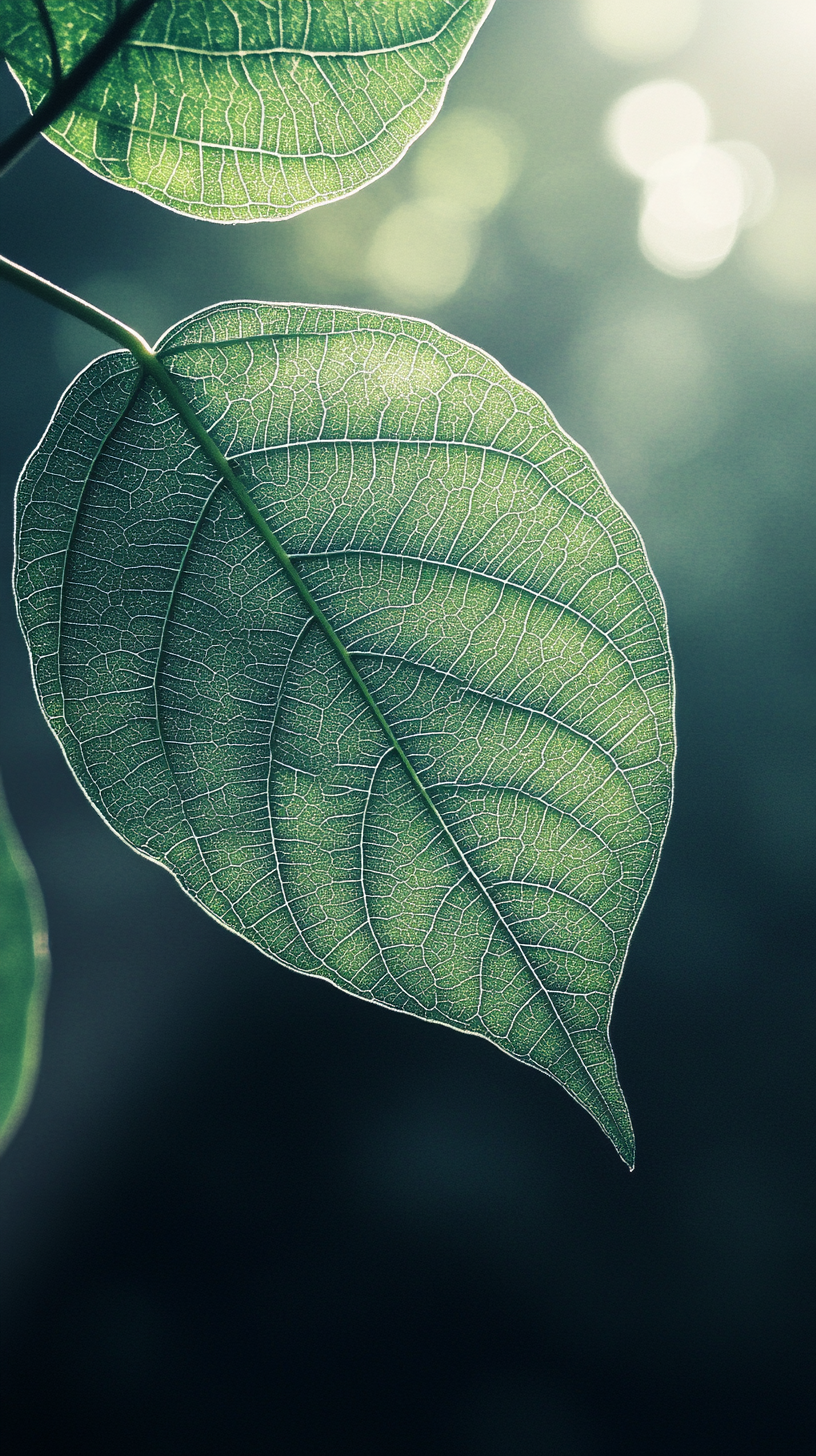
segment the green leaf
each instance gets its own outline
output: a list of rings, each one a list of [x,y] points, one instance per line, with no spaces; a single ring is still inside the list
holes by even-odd
[[[673,753],[672,674],[662,600],[637,533],[585,454],[562,432],[541,400],[480,351],[418,320],[354,311],[235,302],[193,316],[166,335],[157,352],[234,468],[344,646],[387,727],[387,733],[262,537],[158,388],[121,352],[97,360],[71,385],[19,485],[16,592],[42,704],[78,779],[102,815],[128,843],[170,869],[185,889],[216,918],[289,967],[320,976],[365,999],[478,1034],[555,1078],[594,1116],[630,1164],[633,1138],[608,1039],[608,1020],[629,939],[653,876],[669,812]]]
[[[30,1100],[39,1063],[42,1023],[49,969],[46,922],[36,877],[12,822],[0,782],[0,1148],[5,1146],[21,1121]]]
[[[45,135],[98,175],[176,210],[220,223],[285,217],[360,189],[395,164],[440,108],[451,73],[456,69],[494,0],[280,0],[275,4],[249,0],[158,0],[114,57]],[[52,49],[36,0],[5,0],[0,21],[0,46],[34,109],[45,98],[52,83]],[[116,15],[116,0],[51,0],[49,8],[63,72],[68,72],[102,35]]]

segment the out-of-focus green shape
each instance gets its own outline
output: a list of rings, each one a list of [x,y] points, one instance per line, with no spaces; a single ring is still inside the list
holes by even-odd
[[[670,810],[673,752],[672,673],[662,600],[638,534],[586,455],[559,427],[541,400],[482,352],[423,322],[357,311],[230,303],[197,314],[166,334],[157,352],[244,484],[361,677],[362,690],[256,527],[160,391],[122,352],[99,359],[72,384],[22,478],[18,492],[16,592],[42,706],[89,798],[125,841],[171,870],[185,889],[216,918],[289,967],[328,979],[360,997],[479,1035],[554,1077],[597,1119],[627,1163],[634,1159],[632,1131],[608,1038],[608,1022],[629,939],[653,876]]]
[[[42,1021],[49,970],[47,931],[42,899],[36,877],[11,819],[0,782],[0,1151],[7,1144],[25,1113],[33,1088],[39,1063]]]
[[[48,139],[105,179],[135,190],[176,211],[223,223],[285,217],[356,191],[389,169],[438,112],[447,85],[494,0],[204,0],[157,0],[114,57],[46,134]],[[53,47],[37,0],[5,0],[0,11],[0,47],[34,109],[53,85]],[[63,73],[67,73],[102,35],[116,14],[116,0],[48,0],[48,10]]]

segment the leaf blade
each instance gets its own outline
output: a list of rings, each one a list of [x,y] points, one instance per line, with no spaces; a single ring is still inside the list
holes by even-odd
[[[176,211],[222,223],[284,217],[357,191],[395,164],[439,110],[448,84],[494,0],[414,0],[401,6],[382,0],[363,9],[349,0],[314,0],[273,9],[254,0],[218,1],[204,9],[197,0],[157,0],[145,18],[71,108],[47,130],[48,139],[93,171]],[[51,47],[32,0],[15,0],[0,27],[0,44],[33,109],[45,98],[51,83]],[[94,6],[76,0],[55,12],[53,22],[64,71],[77,63],[116,16],[114,1]]]
[[[45,916],[37,880],[10,816],[3,789],[0,782],[0,1152],[4,1149],[16,1131],[27,1109],[33,1090],[39,1064],[43,1014],[50,967]]]
[[[20,486],[17,591],[42,703],[85,790],[125,840],[165,864],[211,913],[278,959],[369,999],[484,1035],[518,1058],[544,1068],[590,1111],[629,1162],[634,1144],[608,1041],[608,1018],[629,938],[655,867],[669,811],[673,748],[672,677],[662,602],[638,536],[587,458],[559,428],[540,400],[479,351],[418,321],[340,310],[225,304],[172,329],[158,352],[226,454],[353,659],[420,782],[419,794],[347,674],[251,525],[157,390],[119,354],[99,361],[74,384]]]

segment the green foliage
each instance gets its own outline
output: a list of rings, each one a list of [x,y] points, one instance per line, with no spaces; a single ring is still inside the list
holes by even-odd
[[[426,324],[385,315],[267,304],[222,304],[176,326],[156,354],[122,324],[3,259],[1,276],[99,328],[132,351],[100,359],[71,386],[22,478],[18,499],[16,590],[42,705],[82,786],[111,826],[137,850],[164,865],[210,914],[285,964],[381,1004],[480,1035],[552,1076],[589,1110],[630,1165],[635,1145],[608,1038],[610,1011],[631,934],[653,876],[670,807],[673,752],[672,675],[662,602],[638,536],[583,452],[561,431],[541,401],[482,353]],[[284,217],[360,188],[391,166],[430,120],[492,0],[208,0],[158,0],[138,17],[112,0],[9,0],[0,13],[0,45],[34,106],[48,105],[5,144],[4,166],[38,128],[93,171],[180,212],[221,222]],[[20,952],[8,996],[17,1037],[9,1116],[18,1117],[30,1076],[43,991],[36,898],[15,840],[7,857]]]
[[[38,884],[8,811],[3,790],[0,783],[0,1148],[4,1147],[16,1129],[28,1105],[39,1061],[42,1021],[49,967],[46,924]]]
[[[392,166],[438,111],[448,82],[494,0],[281,0],[275,5],[257,0],[157,0],[112,59],[46,133],[49,139],[100,176],[183,213],[221,223],[285,217],[357,190]],[[0,46],[34,108],[46,97],[53,83],[52,46],[36,0],[4,0],[0,17]],[[49,10],[63,73],[75,66],[111,23],[117,12],[116,0],[52,0]]]
[[[20,481],[15,585],[42,706],[88,796],[123,839],[167,868],[211,915],[293,969],[320,976],[365,999],[478,1034],[557,1079],[597,1120],[629,1164],[633,1138],[608,1039],[608,1020],[628,941],[653,876],[669,811],[673,752],[672,677],[662,601],[638,535],[585,454],[560,429],[540,399],[480,351],[422,322],[342,310],[228,303],[191,317],[166,335],[157,353],[235,469],[341,642],[383,719],[379,719],[263,538],[155,383],[122,352],[98,360],[73,383]]]

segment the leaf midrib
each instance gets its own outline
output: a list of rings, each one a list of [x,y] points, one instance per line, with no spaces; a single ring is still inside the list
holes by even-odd
[[[59,122],[70,121],[77,113],[114,131],[124,131],[129,134],[190,148],[199,153],[207,151],[221,152],[250,157],[273,158],[285,163],[295,162],[326,161],[339,162],[349,158],[355,158],[376,145],[383,135],[387,135],[400,115],[415,104],[418,97],[403,106],[376,131],[357,146],[340,151],[311,151],[285,152],[274,150],[262,143],[255,146],[233,142],[220,142],[168,132],[155,126],[147,127],[133,120],[127,121],[107,115],[98,107],[93,107],[79,99],[59,118]],[[56,120],[47,130],[56,132],[65,144],[69,142],[69,132],[59,129]],[[231,207],[234,211],[240,204],[221,202],[207,204],[213,208]],[[240,205],[260,206],[257,202]]]
[[[582,582],[580,591],[606,571],[619,570],[636,593],[640,607],[644,610],[659,642],[662,636],[661,626],[636,577],[628,570],[611,535],[599,519],[565,493],[564,487],[584,466],[556,482],[547,475],[545,466],[511,449],[505,449],[490,442],[419,437],[407,440],[397,436],[370,435],[349,437],[325,436],[255,446],[237,452],[230,458],[236,462],[258,455],[265,456],[279,452],[289,454],[292,450],[344,446],[379,446],[472,451],[513,461],[535,472],[563,501],[568,508],[576,510],[600,529],[614,555],[614,561]],[[510,588],[569,614],[601,637],[629,668],[635,681],[645,694],[633,661],[604,628],[593,621],[571,603],[551,597],[538,588],[497,576],[461,561],[419,557],[409,553],[350,545],[346,548],[296,551],[289,554],[292,560],[320,559],[335,555],[370,555],[462,572],[502,587]],[[291,334],[269,334],[162,348],[161,358],[201,348],[214,348],[274,340],[291,339]],[[647,707],[662,749],[663,741],[657,716],[647,699]],[[568,443],[548,457],[547,466],[577,446]],[[326,338],[353,334],[353,330],[338,330],[336,335],[332,332],[309,333],[309,337]],[[195,376],[180,376],[184,380],[195,383]]]
[[[584,1075],[617,1131],[623,1146],[628,1146],[628,1129],[620,1123],[614,1109],[579,1051],[546,985],[515,934],[437,807],[357,668],[342,640],[312,596],[304,581],[280,544],[243,483],[235,477],[232,466],[226,461],[226,471],[217,461],[226,459],[204,425],[194,405],[182,392],[179,379],[168,375],[154,355],[156,365],[167,381],[165,386],[154,372],[151,379],[161,390],[168,405],[193,438],[195,448],[201,450],[218,472],[219,483],[229,487],[263,541],[273,549],[273,553],[296,587],[303,603],[310,611],[382,730],[434,821],[439,827],[454,853],[486,902],[490,911],[504,931],[533,980],[545,997],[553,1016]],[[106,437],[86,474],[81,493],[83,498],[99,454],[118,428],[118,420],[106,433]],[[121,418],[122,420],[139,398],[147,379],[141,368],[139,381]],[[156,723],[168,767],[175,784],[175,779],[161,732],[161,724]],[[201,855],[198,838],[190,825],[193,838]],[[208,878],[217,890],[211,872],[207,869]],[[180,401],[175,404],[170,388]],[[78,503],[75,522],[79,511]]]
[[[461,4],[435,32],[406,41],[362,49],[320,49],[303,46],[287,46],[280,43],[260,48],[245,48],[217,50],[138,38],[132,39],[125,43],[124,49],[128,47],[146,50],[164,50],[173,53],[201,56],[213,61],[251,56],[265,57],[271,55],[293,56],[302,58],[339,59],[345,60],[393,54],[398,52],[416,50],[435,45],[458,20],[467,7],[468,0]]]
[[[549,723],[596,751],[610,766],[628,782],[627,774],[635,770],[641,770],[663,764],[659,755],[636,761],[627,766],[620,763],[609,748],[582,728],[577,727],[549,710],[503,696],[489,689],[476,686],[449,669],[425,660],[413,659],[389,650],[355,648],[349,650],[353,657],[368,657],[383,661],[397,662],[408,667],[427,672],[452,683],[474,697],[481,698],[496,706],[509,709]],[[628,682],[605,700],[604,708],[613,706],[632,683]],[[636,722],[620,740],[619,746],[625,745],[626,741],[640,726]],[[604,683],[602,679],[591,686],[598,688]]]
[[[282,152],[262,144],[254,146],[232,142],[220,142],[169,132],[154,126],[148,127],[136,122],[107,115],[98,107],[89,105],[86,98],[80,97],[46,129],[55,132],[66,147],[70,145],[70,125],[67,130],[59,125],[79,115],[113,130],[190,148],[199,153],[206,151],[223,152],[240,156],[276,159],[282,163],[295,163],[328,161],[339,163],[348,158],[357,158],[376,145],[391,129],[398,118],[413,106],[430,87],[444,82],[425,82],[425,89],[380,125],[379,129],[356,146],[336,151]],[[8,62],[13,74],[27,77],[30,85],[34,87],[42,84],[41,78],[16,59]],[[208,204],[203,197],[199,204],[215,210],[226,208],[234,211],[246,206],[261,206],[259,203],[234,204],[225,202]],[[302,206],[299,202],[275,204],[281,208]]]
[[[349,547],[317,551],[291,552],[290,557],[293,561],[320,560],[330,557],[361,556],[404,562],[462,574],[526,595],[534,600],[557,609],[559,615],[553,627],[562,616],[569,616],[572,620],[581,622],[593,631],[631,672],[632,680],[646,698],[645,691],[632,661],[618,644],[614,642],[609,633],[568,602],[563,602],[529,585],[512,581],[464,564],[430,557],[424,558],[412,554],[350,545]],[[567,728],[599,749],[622,772],[626,772],[615,760],[610,750],[603,745],[569,724],[562,724]],[[500,702],[547,717],[560,724],[560,720],[541,709],[503,699],[495,698]],[[656,713],[647,699],[646,704],[647,711],[654,725],[657,739],[660,743],[659,724]],[[582,584],[582,588],[605,573],[596,572]],[[474,692],[486,693],[486,690],[473,688]],[[627,577],[631,584],[637,586],[633,578]],[[648,762],[663,762],[659,758]],[[638,763],[637,767],[648,766]],[[437,671],[448,672],[444,668]],[[619,569],[625,570],[619,563]]]
[[[647,699],[632,662],[607,633],[569,603],[561,602],[529,586],[493,576],[462,564],[420,557],[404,553],[377,551],[372,548],[349,547],[345,549],[290,554],[290,561],[322,559],[331,555],[369,555],[376,558],[386,557],[399,561],[407,560],[421,567],[429,566],[462,572],[533,597],[582,622],[596,633],[629,669],[632,681],[641,690],[647,711],[652,721],[657,742],[661,743],[657,717]],[[431,664],[403,658],[393,653],[348,649],[355,658],[367,656],[404,662],[408,666],[428,670],[438,676],[455,682],[465,690],[494,704],[539,717],[568,732],[597,751],[626,782],[639,813],[644,814],[624,768],[609,749],[589,734],[562,720],[554,714],[473,686],[451,671]],[[153,683],[157,724],[159,723],[158,679],[166,645],[166,632],[185,564],[214,495],[213,490],[203,506],[185,547],[181,563],[168,599],[167,609],[162,625]],[[663,762],[659,756],[635,766],[642,769]],[[242,459],[255,452],[245,451],[233,456],[233,460]],[[111,433],[117,428],[129,408],[129,403]],[[610,853],[616,853],[612,845],[606,845]],[[627,580],[635,584],[627,572]]]
[[[467,6],[468,0],[464,1],[434,33],[421,36],[415,39],[377,47],[350,50],[334,49],[321,50],[304,46],[292,47],[277,44],[261,48],[243,48],[227,50],[214,50],[140,38],[128,38],[120,48],[120,52],[129,49],[168,51],[174,54],[187,54],[201,56],[216,62],[222,59],[242,59],[246,57],[277,55],[326,59],[354,59],[419,49],[433,45],[456,23]]]
[[[352,663],[349,653],[335,629],[330,627],[336,643],[326,631],[321,618],[328,622],[323,613],[314,612],[318,625],[328,639],[329,646],[337,650],[342,664],[383,730],[391,747],[398,757],[434,820],[439,826],[454,852],[484,898],[490,910],[502,927],[536,984],[546,998],[554,1017],[584,1074],[607,1112],[613,1124],[625,1140],[626,1128],[622,1127],[610,1103],[577,1048],[572,1036],[539,973],[470,861],[430,795],[405,751],[361,675]],[[290,569],[310,598],[311,594],[288,556]],[[278,712],[270,730],[273,735]],[[188,408],[193,412],[194,406],[188,402]],[[304,605],[308,605],[303,594]]]

